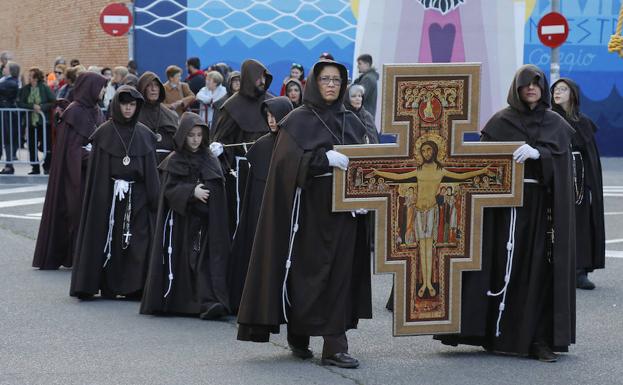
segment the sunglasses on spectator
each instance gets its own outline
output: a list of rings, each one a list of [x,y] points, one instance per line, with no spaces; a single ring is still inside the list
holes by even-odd
[[[342,79],[340,78],[332,78],[328,76],[322,76],[318,78],[320,79],[319,80],[322,85],[328,85],[332,82],[335,86],[340,86],[342,82]]]

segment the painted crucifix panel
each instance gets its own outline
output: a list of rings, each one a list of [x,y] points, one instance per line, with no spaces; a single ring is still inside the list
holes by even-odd
[[[383,73],[383,98],[382,119],[384,132],[397,134],[397,144],[342,147],[338,149],[351,158],[347,172],[337,172],[334,177],[334,211],[364,208],[376,210],[375,269],[377,273],[395,273],[394,335],[408,335],[458,332],[460,328],[461,271],[480,269],[482,216],[484,207],[521,205],[523,168],[512,160],[512,152],[522,143],[495,143],[465,142],[464,133],[477,132],[480,64],[385,65]]]

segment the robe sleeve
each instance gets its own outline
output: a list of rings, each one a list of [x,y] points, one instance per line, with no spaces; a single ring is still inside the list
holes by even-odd
[[[147,200],[149,207],[152,212],[156,212],[158,205],[158,196],[160,187],[160,183],[157,166],[156,160],[156,156],[155,152],[149,152],[145,157],[145,163],[144,176],[145,188],[147,196]]]
[[[164,187],[164,194],[170,208],[180,215],[186,216],[187,214],[190,201],[194,199],[194,190],[197,184],[189,183],[185,183],[182,178],[174,174],[169,174],[168,180]]]
[[[297,186],[302,187],[306,186],[308,181],[315,176],[324,174],[331,171],[325,149],[323,148],[319,148],[314,150],[304,152],[299,165],[297,176]]]

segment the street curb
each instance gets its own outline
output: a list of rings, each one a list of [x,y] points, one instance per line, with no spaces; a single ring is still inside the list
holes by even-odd
[[[0,185],[3,184],[48,184],[48,175],[0,175]]]

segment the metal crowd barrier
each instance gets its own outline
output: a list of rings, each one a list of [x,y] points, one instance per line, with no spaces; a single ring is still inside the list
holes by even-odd
[[[43,153],[45,158],[48,148],[47,122],[46,115],[43,111],[39,111],[40,120],[36,126],[31,127],[31,115],[35,110],[20,108],[0,108],[0,155],[5,163],[16,164],[38,164],[44,161],[38,156],[39,148]],[[18,159],[18,150],[26,150],[29,154],[25,161]],[[30,149],[34,149],[36,153],[34,157],[30,155]],[[35,143],[31,143],[34,139]]]

